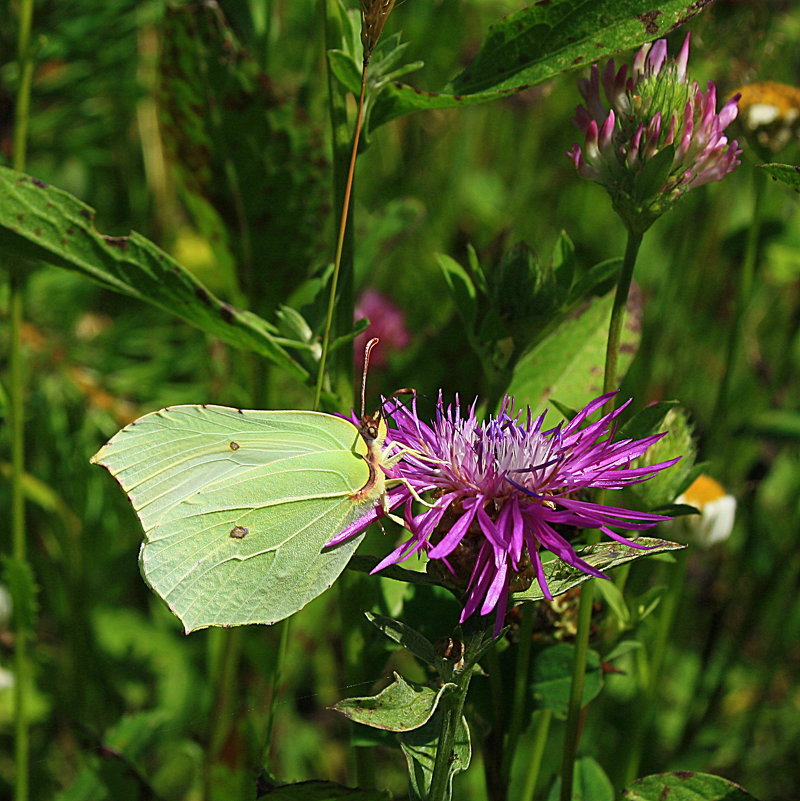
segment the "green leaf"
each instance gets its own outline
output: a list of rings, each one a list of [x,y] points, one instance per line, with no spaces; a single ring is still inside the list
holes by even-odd
[[[436,690],[407,680],[394,672],[395,681],[375,696],[344,699],[330,708],[358,723],[391,732],[404,732],[419,728],[431,719],[443,694],[452,691],[457,685],[446,683]]]
[[[145,579],[182,621],[187,632],[203,627],[271,623],[290,616],[333,584],[364,535],[360,535],[330,549],[326,543],[371,510],[377,497],[355,497],[370,479],[366,444],[351,421],[331,415],[304,411],[245,411],[216,406],[175,406],[145,416],[119,431],[91,460],[105,466],[127,493],[144,529],[145,541],[140,552],[140,565]]]
[[[352,57],[343,51],[335,50],[329,50],[327,54],[330,68],[337,80],[349,91],[358,97],[360,93],[361,75],[361,71]]]
[[[611,293],[604,297],[591,300],[575,315],[568,318],[519,360],[516,366],[508,392],[521,404],[529,404],[533,410],[543,410],[553,396],[558,398],[559,402],[571,408],[579,409],[602,392],[603,372],[607,333],[613,298]],[[623,328],[618,371],[621,381],[638,347],[640,336],[635,316],[628,313]]]
[[[411,801],[423,801],[428,798],[435,760],[438,739],[441,729],[441,712],[438,710],[425,726],[399,735],[400,744],[407,761],[410,795]],[[468,769],[471,759],[471,737],[466,719],[462,716],[456,731],[454,746],[450,767],[449,781],[444,801],[451,801],[453,776]]]
[[[611,651],[607,653],[603,659],[604,662],[612,662],[633,651],[642,648],[643,644],[636,640],[622,640],[615,645]]]
[[[636,559],[662,553],[683,549],[686,545],[648,537],[638,537],[634,541],[641,545],[647,546],[649,550],[643,550],[615,542],[592,545],[577,550],[578,555],[589,564],[600,570],[605,571]],[[592,577],[556,558],[544,564],[544,570],[549,589],[554,597],[560,595],[592,578]],[[511,595],[515,601],[538,601],[545,597],[537,582],[534,582],[528,590]]]
[[[636,174],[634,182],[634,198],[639,201],[644,202],[650,201],[660,190],[667,180],[671,172],[675,153],[675,147],[670,145],[665,147],[654,156],[648,160],[640,173]]]
[[[574,764],[572,801],[614,801],[614,793],[613,786],[602,767],[591,757],[579,757]],[[547,801],[556,801],[560,798],[561,784],[559,776],[551,787],[547,797]]]
[[[690,771],[676,771],[676,772],[653,775],[637,780],[622,793],[622,801],[662,801],[667,798],[671,801],[755,801],[754,797],[739,786],[721,777]]]
[[[466,327],[468,335],[472,334],[475,322],[477,310],[477,295],[475,286],[468,272],[457,262],[449,256],[442,254],[437,254],[437,260],[453,297],[458,313]]]
[[[306,378],[306,372],[283,348],[276,335],[276,328],[258,316],[221,301],[167,254],[135,231],[125,238],[100,235],[93,226],[94,210],[69,194],[28,175],[0,166],[0,250],[33,261],[40,261],[79,273],[109,289],[157,306],[237,348],[256,352],[300,378]]]
[[[633,614],[631,617],[631,628],[637,625],[653,613],[660,603],[663,595],[666,589],[664,586],[651,587],[634,600],[630,605],[633,610]]]
[[[536,709],[551,709],[554,715],[561,720],[566,720],[571,689],[574,660],[574,645],[559,643],[538,651],[533,658],[530,687]],[[598,653],[590,650],[587,655],[585,682],[582,704],[584,707],[602,691],[603,682]]]
[[[761,164],[759,167],[767,172],[774,178],[782,182],[794,190],[800,193],[800,166],[776,163]]]
[[[595,585],[598,592],[609,606],[623,630],[630,627],[631,614],[625,601],[623,594],[616,584],[610,581],[600,581]]]
[[[669,410],[677,406],[679,402],[674,400],[651,403],[637,413],[620,428],[619,433],[616,439],[640,439],[658,432],[664,424],[664,420]]]
[[[410,112],[427,109],[448,108],[488,101],[535,86],[558,75],[598,61],[618,51],[631,49],[665,34],[694,16],[708,1],[669,0],[655,3],[648,0],[609,0],[599,3],[594,0],[550,0],[528,6],[493,25],[471,64],[439,93],[427,92],[401,84],[391,84],[378,97],[371,119],[371,128]]]
[[[761,436],[782,440],[795,441],[800,438],[800,413],[787,409],[771,409],[756,413],[744,428]]]
[[[658,507],[652,511],[672,517],[680,517],[692,515],[697,515],[701,514],[700,510],[693,506],[686,504],[668,504],[662,507]]]
[[[391,797],[390,792],[383,790],[366,790],[354,788],[349,788],[333,782],[314,780],[286,785],[269,790],[264,794],[259,796],[259,799],[268,799],[268,801],[390,801]]]
[[[435,663],[435,654],[433,645],[426,637],[402,622],[380,615],[376,615],[366,610],[365,615],[370,622],[389,638],[403,646],[420,659],[431,666]]]

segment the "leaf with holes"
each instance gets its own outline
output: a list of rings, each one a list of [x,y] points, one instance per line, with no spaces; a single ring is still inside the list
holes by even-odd
[[[456,107],[490,101],[536,86],[561,74],[601,60],[621,50],[629,50],[664,35],[697,14],[710,0],[667,0],[658,3],[647,0],[549,0],[530,5],[502,19],[490,28],[484,42],[467,68],[439,92],[430,92],[397,82],[388,85],[376,99],[370,122],[372,129],[388,121],[415,111]]]

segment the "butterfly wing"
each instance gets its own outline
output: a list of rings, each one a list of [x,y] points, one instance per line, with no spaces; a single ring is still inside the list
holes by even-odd
[[[118,432],[91,460],[106,467],[125,490],[144,528],[145,538],[139,557],[144,578],[182,621],[187,632],[208,626],[271,623],[289,616],[333,584],[362,538],[325,550],[325,542],[370,510],[372,502],[358,502],[351,497],[369,480],[365,445],[350,421],[322,413],[299,411],[245,411],[216,406],[176,406],[146,415]]]

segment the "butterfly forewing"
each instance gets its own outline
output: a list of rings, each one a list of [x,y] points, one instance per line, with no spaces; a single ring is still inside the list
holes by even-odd
[[[347,563],[361,537],[332,549],[323,549],[326,542],[369,510],[371,503],[358,503],[351,497],[369,480],[369,469],[363,457],[367,450],[353,423],[319,412],[247,411],[211,406],[176,406],[146,416],[119,432],[92,460],[107,467],[128,494],[146,532],[139,560],[146,580],[182,620],[187,631],[207,626],[273,622],[292,614],[329,587]]]

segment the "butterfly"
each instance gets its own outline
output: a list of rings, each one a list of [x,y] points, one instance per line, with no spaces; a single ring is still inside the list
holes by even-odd
[[[290,410],[245,410],[205,404],[172,406],[143,416],[119,431],[90,460],[105,467],[117,480],[131,502],[145,533],[139,559],[143,578],[181,620],[187,633],[203,627],[274,623],[293,614],[332,585],[356,550],[368,522],[391,512],[385,471],[402,459],[402,452],[385,445],[387,426],[382,410],[362,417],[358,425],[342,417],[314,411]],[[333,547],[324,547],[333,538],[352,529],[355,535]]]

